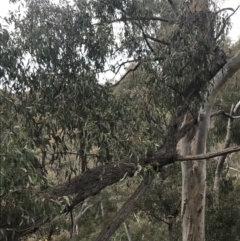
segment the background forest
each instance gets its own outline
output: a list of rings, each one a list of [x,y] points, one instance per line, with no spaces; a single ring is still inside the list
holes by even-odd
[[[156,240],[171,241],[183,240],[212,241],[240,240],[240,161],[240,71],[240,41],[233,43],[227,38],[231,17],[238,9],[219,9],[216,1],[196,0],[191,1],[151,0],[82,0],[53,2],[49,0],[11,0],[12,4],[19,4],[19,8],[4,19],[5,24],[0,25],[0,176],[0,240],[24,240],[31,241],[50,240],[99,241],[103,240],[122,241]],[[114,72],[115,78],[102,83],[102,75]],[[199,235],[194,226],[204,231]],[[212,106],[208,116],[208,106]]]

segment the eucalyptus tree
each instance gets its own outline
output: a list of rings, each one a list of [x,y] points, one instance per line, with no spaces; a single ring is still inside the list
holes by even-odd
[[[2,124],[1,147],[2,157],[1,200],[2,213],[0,223],[2,234],[8,240],[15,240],[36,230],[43,224],[62,212],[71,212],[74,207],[90,196],[96,195],[105,187],[119,181],[125,176],[132,176],[141,171],[145,173],[161,171],[163,167],[178,161],[188,161],[183,164],[183,197],[182,204],[183,226],[183,240],[204,240],[205,182],[205,161],[191,161],[238,151],[239,147],[230,148],[212,155],[184,156],[184,155],[204,153],[208,131],[208,125],[212,107],[219,89],[240,68],[240,52],[228,61],[221,47],[230,16],[220,15],[227,10],[234,13],[233,9],[211,11],[207,1],[197,0],[188,2],[176,1],[126,1],[96,0],[62,1],[57,4],[47,0],[42,1],[24,0],[26,10],[23,14],[13,13],[5,20],[10,24],[15,24],[13,33],[1,26],[0,38],[1,50],[0,70],[2,87],[1,120]],[[111,70],[116,74],[130,63],[133,64],[117,83],[98,84],[98,75]],[[67,180],[59,184],[50,182],[48,177],[51,170],[58,172],[64,169]],[[125,84],[124,79],[128,75],[135,79],[131,91],[125,89],[116,95],[116,87]],[[179,154],[177,143],[185,141]],[[93,161],[102,164],[92,168]],[[212,10],[217,8],[212,2]]]

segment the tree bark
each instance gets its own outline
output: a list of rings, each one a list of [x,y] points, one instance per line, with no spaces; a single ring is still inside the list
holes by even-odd
[[[206,185],[206,163],[205,159],[200,161],[196,161],[184,162],[182,164],[182,233],[183,241],[205,241],[205,207]],[[183,145],[185,145],[185,154],[189,154],[192,153],[197,154],[205,151],[205,145],[200,145],[198,149],[196,147],[198,146],[195,144],[205,144],[204,142],[200,143],[190,141],[186,136],[182,142]],[[195,138],[198,134],[197,132]]]
[[[183,162],[182,165],[182,235],[183,241],[205,241],[205,208],[206,186],[206,160],[201,161]],[[227,81],[240,67],[240,50],[217,74],[212,81],[213,85],[209,86],[209,91],[206,97],[204,107],[200,109],[197,126],[183,138],[180,145],[182,155],[197,154],[205,153],[208,130],[212,108],[217,95],[222,87]]]
[[[182,170],[182,241],[205,241],[205,210],[206,188],[206,160],[194,161],[184,162],[181,164]],[[209,88],[205,98],[204,107],[200,109],[197,125],[188,133],[185,136],[180,142],[180,153],[183,155],[201,154],[206,152],[206,144],[211,113],[216,97],[222,87],[227,81],[240,67],[240,50],[216,75],[212,80],[212,84]],[[205,12],[209,11],[208,0],[191,0],[189,3],[189,9],[193,12],[198,12],[202,11]],[[189,114],[185,116],[185,121],[190,119]],[[208,30],[206,29],[206,35]]]

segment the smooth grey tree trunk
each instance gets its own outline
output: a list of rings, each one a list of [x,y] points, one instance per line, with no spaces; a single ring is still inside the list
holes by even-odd
[[[202,160],[198,161],[183,162],[182,165],[182,241],[205,241],[205,208],[206,186],[206,160]],[[213,79],[208,91],[209,93],[205,100],[204,107],[200,109],[198,121],[197,125],[188,133],[185,136],[180,142],[179,146],[181,155],[198,154],[206,153],[206,144],[210,119],[211,113],[217,94],[227,81],[240,67],[240,50],[217,74]],[[186,114],[185,122],[188,122],[192,117]]]

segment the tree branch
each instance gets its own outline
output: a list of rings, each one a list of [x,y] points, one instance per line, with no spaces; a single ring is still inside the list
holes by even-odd
[[[213,103],[214,101],[216,96],[221,88],[227,81],[230,78],[239,70],[240,66],[240,51],[238,51],[232,59],[230,59],[216,75],[212,80],[213,84],[209,90],[209,93],[211,93],[209,96],[208,100],[209,104],[208,105],[214,104]]]
[[[134,59],[132,60],[128,60],[123,62],[117,66],[117,71],[115,73],[115,77],[117,73],[118,74],[122,66],[126,65],[124,64],[133,63],[139,61],[138,59]]]
[[[148,41],[145,33],[144,32],[143,28],[140,22],[140,27],[145,41],[148,47],[151,51],[152,52],[154,53],[154,51],[152,47]]]
[[[239,119],[240,117],[240,116],[235,116],[225,112],[226,111],[220,110],[211,114],[211,117],[219,115],[227,116],[228,118],[235,119]]]
[[[163,40],[161,40],[157,38],[151,36],[147,34],[146,35],[145,34],[146,38],[153,40],[152,41],[160,43],[165,45],[169,45],[169,43]]]
[[[218,34],[216,35],[215,40],[217,40],[221,35],[222,33],[223,35],[223,32],[226,26],[226,22],[230,19],[230,17],[234,15],[239,8],[240,6],[240,4],[235,10],[231,8],[226,8],[219,10],[216,14],[220,13],[221,12],[226,10],[230,10],[234,12],[233,13],[229,15],[226,19],[224,19],[222,28],[220,30]]]
[[[124,80],[127,75],[131,72],[133,72],[137,70],[140,65],[140,63],[136,63],[138,64],[133,68],[128,70],[119,81],[114,84],[113,87],[115,87],[119,85],[122,81],[123,80]]]
[[[169,20],[161,18],[162,17],[125,17],[117,19],[110,21],[104,23],[107,24],[105,23],[109,24],[117,22],[121,22],[134,21],[140,21],[138,20],[145,21],[154,21],[169,22]],[[96,25],[101,25],[101,21],[100,23],[96,23]]]
[[[201,160],[208,159],[224,155],[240,151],[240,146],[235,146],[233,147],[227,148],[220,151],[213,152],[204,154],[195,155],[179,156],[176,161],[186,161]]]
[[[237,113],[237,112],[240,108],[240,100],[235,106],[233,112],[236,113]]]

